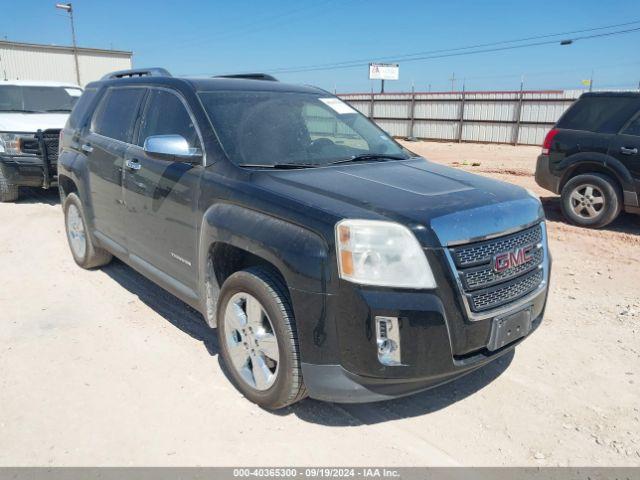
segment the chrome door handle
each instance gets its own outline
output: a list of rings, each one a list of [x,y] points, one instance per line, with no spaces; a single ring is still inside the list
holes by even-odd
[[[134,170],[136,171],[141,169],[141,165],[139,161],[136,159],[127,159],[125,163],[126,167],[130,169],[130,170]]]
[[[86,143],[81,146],[81,150],[87,153],[89,153],[93,152],[93,148],[90,144]]]
[[[620,150],[621,153],[627,155],[634,155],[638,153],[638,148],[633,148],[621,147]]]

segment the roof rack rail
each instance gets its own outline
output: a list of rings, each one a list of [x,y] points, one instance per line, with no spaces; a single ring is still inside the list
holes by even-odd
[[[235,74],[217,75],[212,78],[227,78],[248,79],[269,81],[279,81],[271,75],[263,73],[247,73],[245,74]]]
[[[155,68],[135,69],[131,69],[116,71],[107,74],[102,77],[102,80],[132,77],[152,76],[157,77],[170,77],[172,76],[166,69],[157,67]]]

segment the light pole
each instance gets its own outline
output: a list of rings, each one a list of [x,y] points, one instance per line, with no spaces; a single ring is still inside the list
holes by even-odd
[[[81,85],[79,67],[78,54],[76,42],[75,27],[74,23],[72,3],[57,3],[56,8],[66,11],[69,15],[71,25],[72,41],[74,57],[77,83],[79,85]]]

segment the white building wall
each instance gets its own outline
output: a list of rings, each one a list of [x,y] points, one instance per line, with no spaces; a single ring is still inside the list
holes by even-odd
[[[0,41],[0,79],[8,79],[56,81],[77,83],[73,51],[70,47],[61,47]],[[112,71],[132,68],[132,54],[128,52],[78,48],[78,58],[80,70],[80,78],[82,86],[92,81],[97,80],[107,73]]]

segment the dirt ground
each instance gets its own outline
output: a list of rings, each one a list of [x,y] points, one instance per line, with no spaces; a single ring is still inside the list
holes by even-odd
[[[510,356],[449,385],[403,399],[366,405],[337,405],[308,400],[277,413],[265,411],[243,399],[225,377],[219,365],[216,333],[206,327],[200,316],[120,262],[91,273],[75,267],[66,245],[60,207],[54,192],[25,191],[20,203],[0,205],[0,465],[404,465],[572,465],[640,465],[640,217],[624,215],[606,230],[591,231],[569,226],[562,219],[557,198],[535,186],[532,175],[539,148],[417,142],[406,146],[432,160],[522,185],[541,195],[548,217],[553,266],[550,300],[544,325]]]

